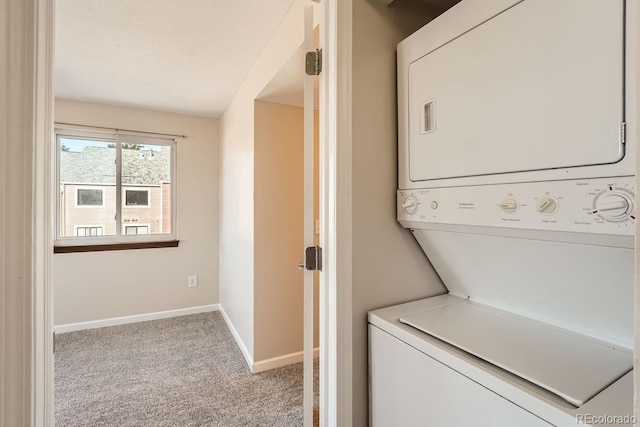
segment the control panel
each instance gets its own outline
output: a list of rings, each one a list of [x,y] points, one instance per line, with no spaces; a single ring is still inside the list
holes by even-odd
[[[622,177],[475,186],[440,188],[398,191],[397,215],[399,222],[449,224],[547,230],[554,231],[580,232],[619,235],[634,235],[636,215],[635,210],[635,176]]]

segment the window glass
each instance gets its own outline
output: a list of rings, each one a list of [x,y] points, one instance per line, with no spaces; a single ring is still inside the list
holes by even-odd
[[[126,208],[122,213],[123,234],[171,234],[171,228],[171,154],[172,147],[164,145],[141,144],[122,142],[122,172],[123,204]],[[148,224],[148,226],[139,226],[135,228],[130,223]]]
[[[58,209],[59,235],[65,237],[79,237],[116,234],[116,150],[115,145],[102,141],[68,137],[70,138],[59,138],[59,192]],[[84,228],[87,224],[102,224],[101,234],[91,234]]]

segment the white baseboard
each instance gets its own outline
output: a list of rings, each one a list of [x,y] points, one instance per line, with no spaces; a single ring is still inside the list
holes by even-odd
[[[303,360],[303,352],[298,352],[272,358],[254,363],[252,357],[247,348],[224,309],[218,304],[207,305],[166,311],[134,315],[83,322],[65,324],[54,326],[55,333],[63,333],[97,328],[127,324],[187,315],[216,311],[220,311],[231,333],[239,347],[246,361],[248,366],[253,373],[262,372],[300,362]],[[319,348],[315,348],[313,358],[319,357]]]
[[[253,363],[252,355],[249,352],[247,348],[233,324],[222,306],[220,306],[219,310],[223,317],[232,335],[240,349],[246,361],[249,368],[253,371],[252,367]]]
[[[63,333],[89,329],[120,325],[160,319],[209,312],[221,310],[219,304],[212,304],[200,306],[150,313],[90,321],[84,322],[65,324],[54,326],[55,333]]]
[[[251,372],[256,373],[261,372],[297,363],[302,362],[304,353],[301,351],[299,352],[293,353],[257,362],[253,363],[251,367]],[[319,357],[319,349],[317,346],[314,350],[314,359]]]
[[[220,306],[220,311],[231,333],[239,347],[244,357],[246,362],[252,373],[262,372],[296,363],[303,362],[303,351],[285,355],[257,362],[254,363],[252,357],[242,339],[222,306]],[[319,358],[319,348],[314,348],[314,358]]]

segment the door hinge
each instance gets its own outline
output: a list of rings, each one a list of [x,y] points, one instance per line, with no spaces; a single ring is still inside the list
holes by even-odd
[[[621,144],[625,144],[626,142],[626,122],[621,122],[620,133],[620,140]]]
[[[315,270],[322,271],[322,248],[318,246],[312,246],[306,248],[305,253],[305,269],[314,271]]]
[[[321,49],[310,52],[307,52],[306,55],[305,66],[306,64],[306,75],[319,75],[322,70],[322,49]]]
[[[54,330],[53,335],[52,344],[53,350],[53,354],[55,354],[56,346],[56,333]]]

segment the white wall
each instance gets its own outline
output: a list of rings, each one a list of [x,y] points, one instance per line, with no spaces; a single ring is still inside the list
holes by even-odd
[[[52,281],[54,292],[54,323],[57,325],[200,306],[218,303],[218,261],[219,257],[218,220],[219,211],[218,182],[219,156],[218,137],[218,119],[192,116],[141,109],[56,99],[55,120],[61,122],[184,135],[187,139],[177,139],[177,224],[179,248],[145,249],[119,251],[55,254],[52,261]],[[187,275],[198,275],[198,287],[187,288]]]
[[[445,289],[420,248],[408,230],[401,228],[396,220],[397,158],[396,97],[396,69],[395,52],[397,43],[431,19],[430,10],[418,2],[416,7],[397,1],[389,7],[365,0],[353,0],[353,134],[352,138],[353,222],[353,287],[352,291],[353,311],[353,427],[368,426],[368,370],[367,312],[374,309],[442,293]]]
[[[254,199],[255,195],[254,156],[254,101],[265,87],[294,53],[303,41],[303,28],[304,6],[313,4],[307,0],[295,0],[292,6],[247,76],[221,119],[221,163],[220,186],[220,303],[246,349],[249,359],[254,360],[255,297],[254,288]]]

